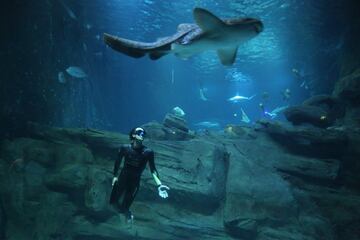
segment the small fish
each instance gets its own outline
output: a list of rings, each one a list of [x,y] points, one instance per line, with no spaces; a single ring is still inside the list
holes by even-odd
[[[208,101],[208,98],[205,96],[204,91],[206,91],[206,89],[202,88],[199,89],[200,99],[204,101]]]
[[[273,110],[270,112],[264,111],[264,114],[272,118],[273,119],[277,117],[279,113],[281,113],[282,112],[290,106],[287,105],[285,106],[278,107]]]
[[[271,112],[265,111],[264,110],[264,115],[268,116],[272,119],[273,119],[278,115]]]
[[[66,79],[65,74],[61,71],[59,72],[58,73],[58,82],[63,84],[66,83]]]
[[[242,116],[241,121],[245,123],[250,123],[251,121],[243,109],[241,107]]]
[[[92,25],[87,23],[86,25],[85,23],[85,27],[88,31],[89,30],[92,28]]]
[[[63,0],[59,0],[60,4],[63,6],[70,18],[75,19],[73,20],[77,20],[77,18],[73,11],[67,6]]]
[[[103,53],[101,52],[96,52],[93,54],[97,57],[102,57],[103,55]]]
[[[266,100],[269,99],[270,96],[268,92],[264,91],[262,94],[262,99]]]
[[[83,45],[83,49],[86,53],[88,49],[86,44],[85,43],[81,44]]]
[[[206,128],[219,128],[220,126],[221,125],[217,122],[205,121],[197,123],[196,122],[195,126]]]
[[[174,84],[174,79],[175,81],[174,76],[174,69],[172,69],[171,74],[171,83]]]
[[[291,5],[289,3],[285,3],[281,5],[280,4],[280,8],[284,9],[289,7]]]
[[[175,115],[181,117],[185,116],[185,112],[181,108],[177,106],[178,107],[174,107],[173,110],[172,110]]]
[[[251,97],[239,96],[238,94],[228,99],[228,101],[235,103],[242,102],[250,100],[256,96],[257,95],[252,95]]]
[[[259,106],[264,114],[265,111],[265,107],[263,103],[259,103]]]
[[[291,97],[291,93],[290,89],[286,88],[288,89],[285,89],[282,93],[284,102],[285,101],[289,101],[290,97]]]
[[[71,66],[67,68],[66,71],[70,76],[77,78],[83,78],[87,77],[87,74],[79,67],[73,66]]]

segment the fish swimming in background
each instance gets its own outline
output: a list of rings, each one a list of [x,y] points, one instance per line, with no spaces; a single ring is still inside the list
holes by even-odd
[[[252,95],[251,97],[239,96],[238,94],[228,99],[228,101],[235,103],[247,101],[252,99],[257,95]]]
[[[241,107],[242,116],[241,121],[245,123],[250,123],[251,121],[243,109]]]
[[[278,107],[273,110],[270,112],[264,111],[264,115],[266,115],[270,117],[272,118],[270,119],[273,119],[277,117],[279,113],[281,113],[282,112],[290,106],[287,105],[285,106]]]
[[[206,90],[206,88],[201,88],[199,89],[200,99],[203,101],[208,101],[208,99],[205,95],[204,93]]]
[[[171,74],[171,82],[173,85],[175,81],[174,74],[174,70],[172,67]]]
[[[58,82],[64,84],[66,83],[66,78],[64,72],[60,71],[59,73],[58,71]]]
[[[218,122],[204,121],[202,122],[201,122],[194,124],[194,125],[198,127],[209,128],[220,128],[220,124]]]
[[[77,20],[77,18],[73,11],[67,6],[63,0],[59,0],[60,3],[66,11],[70,18],[75,19],[73,20]]]
[[[264,91],[261,96],[264,101],[265,99],[265,101],[269,99],[270,96],[268,92]]]
[[[291,90],[288,88],[283,91],[281,93],[283,97],[284,102],[285,101],[289,101],[291,97]]]
[[[87,77],[87,74],[79,67],[73,66],[71,66],[67,68],[66,71],[69,75],[75,78],[83,78]]]
[[[186,59],[196,54],[210,50],[216,50],[221,63],[229,66],[233,64],[236,58],[238,46],[253,38],[263,31],[263,24],[260,20],[253,18],[241,18],[222,20],[207,10],[200,8],[194,8],[193,14],[196,24],[190,24],[184,23],[177,26],[177,31],[174,35],[158,39],[156,42],[140,42],[118,37],[104,33],[104,42],[113,49],[124,54],[135,58],[139,58],[149,54],[151,60],[156,60],[168,54],[172,53],[181,58]]]

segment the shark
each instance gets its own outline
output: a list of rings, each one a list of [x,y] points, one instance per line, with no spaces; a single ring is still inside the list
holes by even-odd
[[[228,101],[235,103],[247,101],[252,99],[257,95],[253,95],[249,97],[243,96],[241,96],[237,94],[237,95],[234,96],[228,99]]]
[[[153,61],[171,53],[182,59],[187,59],[204,51],[215,50],[222,64],[228,66],[232,65],[235,61],[238,49],[240,45],[255,37],[262,32],[264,27],[262,21],[258,19],[249,17],[243,18],[227,19],[223,20],[216,16],[208,10],[201,8],[194,8],[192,13],[196,24],[183,23],[178,25],[176,34],[170,36],[161,38],[154,42],[143,42],[131,40],[104,33],[104,42],[111,48],[128,56],[135,58],[139,58],[148,55]]]

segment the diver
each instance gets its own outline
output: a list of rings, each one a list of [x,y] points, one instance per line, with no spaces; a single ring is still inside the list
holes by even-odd
[[[163,198],[167,198],[168,194],[167,192],[170,188],[162,184],[155,166],[154,159],[154,152],[150,149],[143,145],[143,141],[146,134],[145,129],[138,127],[131,130],[129,134],[130,144],[125,144],[121,146],[118,153],[118,157],[115,162],[114,169],[114,176],[112,182],[112,190],[110,198],[110,204],[114,206],[119,212],[124,214],[128,222],[132,222],[134,218],[130,210],[130,207],[137,193],[139,188],[141,175],[148,162],[151,173],[157,185],[159,196]],[[123,157],[124,159],[124,163],[119,175],[118,173]],[[121,204],[118,202],[123,195],[123,200]]]

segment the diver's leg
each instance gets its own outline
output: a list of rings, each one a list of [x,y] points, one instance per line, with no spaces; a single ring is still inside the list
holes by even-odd
[[[133,216],[130,210],[130,207],[134,200],[137,194],[139,188],[139,184],[140,178],[139,180],[135,179],[137,180],[133,180],[133,182],[127,186],[125,193],[124,199],[122,205],[123,210],[124,208],[124,213],[126,216],[128,220],[132,220]]]
[[[122,172],[119,177],[118,181],[116,182],[115,183],[112,189],[112,191],[110,197],[110,204],[114,206],[118,211],[122,213],[124,210],[119,202],[120,197],[122,196],[126,188],[127,183],[125,173]]]

